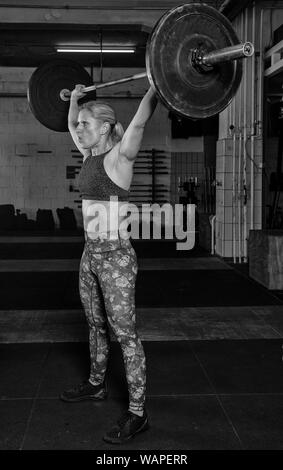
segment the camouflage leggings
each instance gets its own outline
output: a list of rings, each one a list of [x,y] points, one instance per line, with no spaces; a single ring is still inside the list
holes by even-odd
[[[105,239],[86,239],[85,246],[80,265],[80,294],[89,327],[90,369],[90,381],[99,385],[104,381],[107,365],[110,342],[107,321],[121,346],[122,350],[129,393],[129,403],[131,410],[142,411],[144,406],[146,379],[146,365],[143,347],[135,326],[135,284],[137,272],[137,263],[136,254],[129,240],[118,238],[113,240]]]

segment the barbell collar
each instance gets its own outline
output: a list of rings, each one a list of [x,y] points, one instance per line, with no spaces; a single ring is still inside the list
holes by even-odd
[[[250,42],[247,42],[239,44],[233,46],[213,51],[210,52],[203,55],[200,54],[196,59],[197,63],[200,65],[211,66],[228,61],[246,58],[247,57],[251,57],[254,53],[254,45]]]

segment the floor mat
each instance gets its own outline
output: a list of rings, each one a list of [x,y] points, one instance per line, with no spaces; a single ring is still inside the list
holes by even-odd
[[[197,270],[188,271],[144,271],[138,273],[136,288],[136,306],[141,307],[184,307],[211,306],[270,305],[283,304],[280,300],[259,284],[245,277],[233,270]],[[44,309],[61,308],[65,309],[80,308],[80,304],[78,285],[78,273],[72,272],[39,272],[37,273],[0,273],[1,296],[0,301],[0,309]]]

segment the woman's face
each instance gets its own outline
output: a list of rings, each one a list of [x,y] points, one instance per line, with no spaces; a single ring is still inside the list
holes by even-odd
[[[79,112],[78,119],[78,123],[76,129],[76,133],[80,144],[84,149],[88,149],[93,147],[97,145],[100,141],[101,137],[105,132],[104,125],[102,121],[93,117],[89,110],[83,109]]]

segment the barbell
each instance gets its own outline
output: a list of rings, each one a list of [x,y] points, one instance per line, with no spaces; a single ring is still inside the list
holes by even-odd
[[[146,51],[146,72],[100,84],[93,84],[90,76],[81,64],[68,60],[55,60],[38,67],[30,78],[27,95],[32,112],[41,123],[52,130],[64,132],[68,130],[68,112],[71,92],[79,82],[85,86],[83,91],[90,94],[84,99],[91,99],[91,92],[103,88],[147,77],[160,100],[170,111],[182,117],[197,119],[206,118],[219,113],[228,106],[236,93],[242,78],[242,59],[254,55],[254,46],[251,42],[240,43],[231,23],[225,16],[209,5],[198,3],[191,3],[176,7],[166,12],[155,25],[148,39]]]

